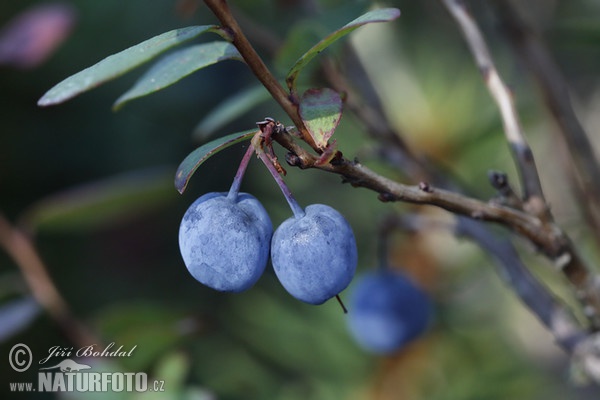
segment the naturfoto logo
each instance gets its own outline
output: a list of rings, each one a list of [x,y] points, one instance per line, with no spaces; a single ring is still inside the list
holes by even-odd
[[[11,392],[143,392],[147,391],[160,392],[164,391],[164,381],[160,380],[149,381],[146,372],[120,372],[92,371],[98,365],[92,358],[130,357],[138,345],[126,349],[122,346],[116,346],[114,342],[101,349],[97,349],[95,345],[85,346],[77,349],[70,347],[53,346],[48,351],[48,355],[39,361],[40,366],[37,376],[37,385],[33,382],[9,382]],[[31,366],[32,353],[27,345],[20,343],[13,346],[9,355],[9,363],[15,372],[23,372]],[[80,363],[70,357],[86,357],[84,361],[92,364]]]
[[[80,364],[70,359],[66,359],[54,366],[44,368],[40,368],[40,370],[47,370],[52,369],[59,368],[61,372],[77,372],[82,370],[92,368],[88,365]]]

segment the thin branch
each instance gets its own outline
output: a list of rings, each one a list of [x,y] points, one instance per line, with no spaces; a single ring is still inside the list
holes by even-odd
[[[454,232],[458,235],[468,237],[476,243],[485,251],[494,257],[500,270],[500,274],[527,306],[532,310],[555,337],[558,344],[571,354],[577,342],[588,333],[580,327],[576,319],[566,307],[555,299],[551,292],[534,277],[521,260],[513,244],[507,239],[498,237],[483,225],[474,221],[459,217],[456,221]]]
[[[20,269],[35,299],[51,316],[69,339],[74,343],[82,347],[96,344],[100,345],[99,341],[86,326],[74,317],[68,305],[56,288],[44,264],[30,240],[24,233],[13,227],[0,213],[0,245],[15,262]]]
[[[590,334],[579,323],[569,308],[555,298],[548,288],[539,282],[523,263],[513,244],[507,239],[493,232],[480,222],[458,216],[453,222],[442,221],[415,214],[395,218],[391,222],[411,231],[421,231],[431,229],[445,229],[459,237],[467,237],[475,243],[487,254],[491,255],[495,261],[499,274],[520,299],[548,330],[554,337],[556,344],[564,350],[571,358],[571,364],[585,374],[585,379],[600,383],[600,371],[598,367],[600,360],[600,349],[598,345],[598,334]]]
[[[563,304],[555,299],[550,290],[539,282],[523,263],[515,247],[509,240],[494,233],[482,223],[463,217],[456,217],[453,222],[440,221],[427,217],[413,214],[399,218],[401,225],[411,230],[421,230],[435,228],[444,228],[458,237],[466,237],[478,245],[487,254],[492,255],[499,269],[499,274],[514,291],[524,304],[532,311],[554,336],[558,345],[568,353],[572,353],[577,343],[588,334],[580,325],[569,309]]]
[[[457,22],[462,31],[490,92],[497,104],[501,114],[506,138],[510,145],[521,177],[524,191],[524,210],[528,213],[537,217],[541,225],[539,230],[543,235],[548,234],[552,241],[557,238],[563,255],[555,253],[542,250],[556,263],[558,267],[574,286],[576,294],[582,302],[592,325],[596,329],[600,329],[600,295],[594,273],[590,273],[566,235],[557,227],[553,223],[553,218],[547,206],[542,190],[538,172],[534,162],[533,154],[522,133],[518,117],[511,94],[499,75],[483,37],[476,23],[467,10],[466,6],[462,0],[441,0],[450,13]],[[552,227],[549,232],[545,227]]]
[[[362,104],[357,100],[352,100],[357,95],[348,89],[349,85],[345,80],[342,73],[334,67],[333,63],[328,63],[324,69],[327,77],[336,89],[348,92],[346,105],[353,110],[359,119],[365,124],[366,130],[370,135],[384,143],[386,148],[393,154],[397,154],[394,159],[401,158],[403,168],[407,165],[410,170],[426,182],[433,182],[441,187],[455,191],[460,189],[450,178],[439,171],[432,165],[416,158],[414,154],[401,139],[401,134],[390,127],[376,100],[373,106]],[[594,288],[594,275],[587,273],[583,260],[560,257],[549,257],[557,261],[557,265],[564,267],[564,271],[578,293],[587,293],[581,297],[586,305],[591,298],[591,304],[600,304],[598,297],[598,290]],[[497,189],[500,196],[491,200],[492,203],[496,203],[509,208],[525,212],[522,201],[514,192],[505,173],[491,171],[488,176],[493,187]],[[367,78],[362,74],[362,70],[353,67],[351,81],[366,81],[363,86],[369,83]],[[570,249],[562,255],[575,254],[575,248],[567,243],[566,247]],[[422,182],[418,188],[432,190],[430,184]],[[384,195],[383,199],[389,199],[388,195]],[[598,316],[590,318],[597,321]],[[567,264],[562,263],[566,258]],[[354,61],[353,66],[359,62]],[[598,325],[592,321],[592,325]],[[541,221],[536,222],[541,225]],[[568,241],[565,236],[564,240]]]
[[[302,136],[303,140],[314,149],[319,150],[305,126],[299,114],[297,105],[293,102],[288,93],[268,69],[258,54],[245,36],[236,20],[233,16],[225,0],[204,0],[205,3],[219,20],[223,28],[229,31],[233,38],[232,43],[242,56],[248,66],[254,74],[288,115]]]
[[[493,202],[485,202],[451,191],[435,187],[425,182],[411,186],[400,183],[379,175],[358,162],[346,160],[339,152],[332,162],[324,164],[319,162],[319,158],[298,145],[290,134],[285,132],[279,132],[272,138],[292,154],[285,158],[292,161],[291,165],[304,169],[314,168],[341,175],[345,181],[356,187],[363,187],[379,193],[379,199],[383,201],[397,201],[436,206],[456,214],[483,221],[495,222],[526,238],[541,252],[554,261],[558,270],[562,272],[571,283],[583,304],[590,306],[588,316],[593,327],[600,327],[600,293],[597,288],[593,275],[587,270],[585,262],[581,259],[568,237],[552,222],[543,222],[538,218],[528,213]]]
[[[573,109],[567,84],[559,69],[548,50],[534,30],[520,15],[516,5],[509,0],[493,1],[497,11],[496,15],[500,18],[501,25],[508,38],[534,76],[543,95],[543,99],[551,114],[560,130],[561,138],[568,148],[571,160],[576,172],[577,178],[575,187],[578,191],[582,209],[586,212],[586,221],[593,229],[598,241],[600,241],[600,166],[591,144]]]
[[[495,101],[499,109],[503,123],[505,135],[513,154],[523,185],[523,196],[527,210],[542,218],[549,218],[549,216],[533,154],[522,132],[518,116],[511,93],[499,75],[484,39],[476,23],[469,13],[462,0],[441,0],[460,27],[491,95]]]
[[[504,205],[517,209],[522,210],[523,208],[522,200],[518,197],[509,183],[507,174],[502,172],[496,171],[488,171],[488,178],[491,184],[494,188],[498,190],[499,195],[499,201]]]

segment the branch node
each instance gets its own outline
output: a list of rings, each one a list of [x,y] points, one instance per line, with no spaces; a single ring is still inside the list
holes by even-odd
[[[330,162],[331,165],[334,166],[338,166],[342,164],[344,162],[343,153],[337,150]]]
[[[507,205],[514,208],[519,209],[523,209],[523,205],[521,199],[517,195],[512,188],[509,183],[507,174],[503,172],[491,170],[492,171],[488,171],[488,178],[491,185],[499,192],[500,198],[496,200],[501,204]]]
[[[379,193],[378,198],[380,201],[385,203],[387,202],[391,202],[395,201],[396,197],[393,194],[385,192],[381,192],[383,193]]]
[[[433,189],[428,182],[421,181],[418,186],[420,190],[424,192],[429,193],[433,192]]]
[[[285,155],[285,159],[288,165],[295,167],[299,167],[299,168],[303,169],[304,165],[304,164],[302,160],[299,156],[291,152],[289,152]]]

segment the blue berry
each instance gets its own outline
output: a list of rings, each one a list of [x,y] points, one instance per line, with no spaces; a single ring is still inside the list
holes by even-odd
[[[347,287],[354,275],[357,262],[357,249],[354,235],[349,224],[339,212],[329,206],[318,204],[306,206],[304,216],[295,216],[288,219],[279,226],[274,233],[271,245],[271,254],[273,267],[280,282],[289,293],[297,299],[310,304],[318,305],[335,296]]]
[[[430,320],[432,307],[428,296],[400,272],[381,269],[369,272],[357,279],[354,289],[349,300],[349,310],[348,321],[350,332],[360,346],[370,352],[381,354],[387,354],[395,352],[419,336],[426,330]]]
[[[225,193],[208,193],[197,199],[186,212],[181,222],[179,233],[179,241],[180,251],[187,269],[195,279],[207,286],[220,291],[233,292],[240,292],[249,288],[260,278],[268,262],[270,242],[273,230],[271,221],[266,211],[256,198],[246,193],[239,193],[234,201]]]

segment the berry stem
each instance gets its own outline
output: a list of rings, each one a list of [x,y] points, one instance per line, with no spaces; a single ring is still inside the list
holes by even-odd
[[[335,296],[338,302],[342,309],[344,314],[347,314],[348,312],[348,311],[343,302],[340,296],[338,295]]]
[[[233,181],[227,196],[228,199],[233,201],[237,200],[241,184],[251,157],[254,152],[254,147],[251,143],[248,148],[241,161]]]
[[[261,160],[265,165],[280,188],[290,207],[293,213],[295,218],[299,219],[305,216],[305,212],[295,199],[290,190],[271,161],[266,154],[262,149],[257,149],[257,154]]]

